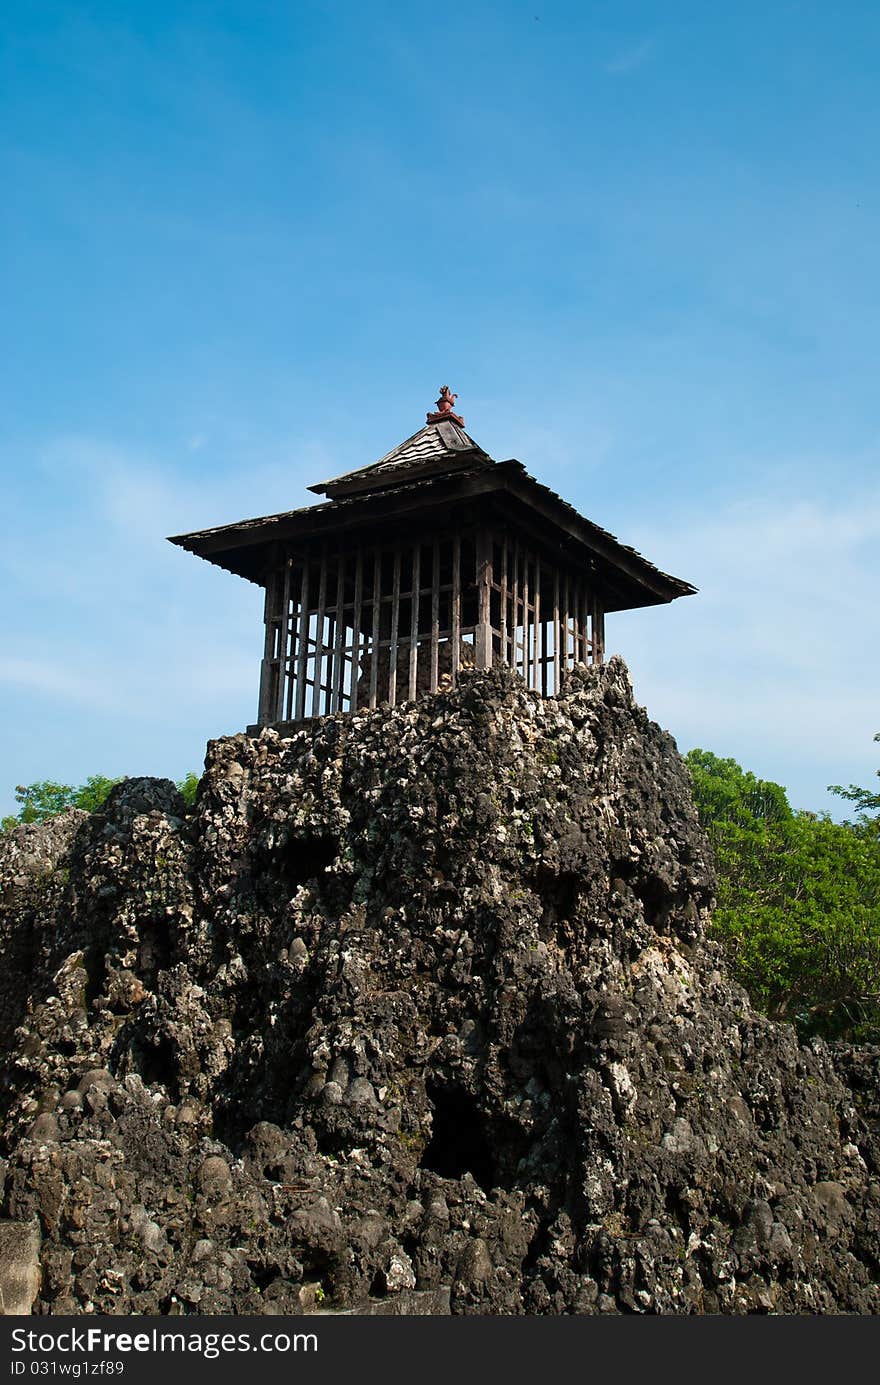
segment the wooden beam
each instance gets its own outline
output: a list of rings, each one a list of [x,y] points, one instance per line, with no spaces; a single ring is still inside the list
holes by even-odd
[[[523,581],[522,585],[523,595],[523,676],[527,686],[531,686],[531,660],[529,612],[529,599],[530,593],[529,582],[530,552],[524,548],[523,555]]]
[[[417,693],[418,645],[420,601],[420,572],[421,544],[417,542],[413,549],[411,569],[411,614],[408,683],[408,699],[415,700]]]
[[[553,694],[558,695],[560,687],[561,671],[564,666],[561,662],[560,655],[560,584],[558,568],[554,573],[553,624]]]
[[[346,556],[344,550],[340,550],[338,558],[335,610],[335,633],[332,672],[330,680],[329,701],[331,712],[341,711],[342,701],[343,665],[344,640],[346,624],[345,619],[345,578]]]
[[[539,558],[536,554],[535,561],[534,622],[534,684],[536,691],[540,691],[546,696],[546,688],[545,669],[543,661],[543,636],[541,620],[541,568]]]
[[[265,634],[264,645],[264,654],[261,664],[261,671],[258,710],[258,725],[265,725],[271,723],[274,701],[273,684],[273,659],[275,647],[275,625],[274,621],[275,601],[275,591],[278,575],[275,570],[268,574],[265,590],[264,611]]]
[[[439,680],[439,613],[440,591],[440,550],[439,539],[435,537],[433,543],[432,579],[431,594],[431,633],[430,656],[430,691],[433,693],[437,691]]]
[[[381,579],[382,571],[381,550],[377,548],[374,556],[372,601],[372,638],[369,687],[369,708],[374,709],[377,704],[378,676],[379,668],[379,650],[381,607]]]
[[[389,651],[388,701],[393,708],[396,704],[396,689],[400,599],[401,563],[400,546],[395,549],[393,564],[393,581]]]
[[[460,667],[461,611],[460,538],[457,534],[453,538],[452,559],[451,621],[452,637],[451,671],[453,688],[456,686]]]
[[[509,664],[507,642],[508,613],[507,609],[508,591],[508,541],[506,534],[501,537],[500,613],[500,627],[499,631],[501,660],[503,664]]]
[[[520,558],[519,541],[514,539],[513,550],[513,569],[511,610],[512,618],[511,641],[511,666],[514,671],[519,671],[519,618],[520,596]]]
[[[294,719],[298,721],[304,720],[308,655],[310,634],[309,586],[311,559],[309,551],[305,550],[303,554],[303,566],[300,599],[299,638],[297,658],[296,691]]]
[[[322,697],[322,676],[324,649],[324,628],[326,601],[327,575],[327,552],[325,544],[321,549],[319,567],[319,587],[316,623],[314,681],[312,692],[312,716],[322,715],[321,701]]]
[[[285,561],[283,571],[281,606],[279,616],[278,665],[278,674],[274,720],[279,721],[284,719],[285,688],[287,677],[288,649],[290,630],[290,598],[292,558],[288,557]]]
[[[352,647],[350,675],[350,710],[355,713],[358,703],[358,685],[360,674],[360,653],[363,586],[363,552],[358,548],[355,561],[355,576],[354,591]]]
[[[476,537],[476,573],[478,596],[478,618],[475,642],[475,660],[477,669],[485,669],[491,667],[492,659],[491,604],[492,558],[492,537],[488,531],[481,530]]]

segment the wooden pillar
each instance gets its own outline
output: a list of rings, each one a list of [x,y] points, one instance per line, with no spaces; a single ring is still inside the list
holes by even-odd
[[[521,603],[521,570],[520,549],[518,540],[514,542],[513,559],[513,589],[512,612],[511,651],[511,665],[514,671],[520,672],[520,640],[519,636]]]
[[[605,653],[605,631],[604,626],[605,622],[604,613],[598,598],[596,598],[594,610],[594,634],[595,662],[603,664]]]
[[[346,623],[345,618],[345,575],[346,557],[344,552],[340,551],[338,559],[335,606],[335,633],[329,695],[329,711],[334,712],[340,711],[342,706],[344,647]]]
[[[561,660],[560,639],[560,584],[558,568],[554,574],[553,623],[553,669],[552,682],[554,695],[558,695],[560,689],[561,675],[564,664]]]
[[[358,685],[360,669],[361,618],[363,595],[363,554],[359,549],[356,555],[353,606],[353,626],[350,670],[350,711],[356,712],[358,704]]]
[[[277,670],[277,680],[275,686],[275,700],[271,719],[276,722],[284,719],[284,699],[287,670],[290,629],[290,595],[292,559],[288,558],[284,562],[281,577],[280,605],[278,615]]]
[[[388,702],[393,708],[396,704],[396,692],[397,670],[399,623],[400,601],[401,555],[400,548],[397,547],[394,554],[393,567],[393,579],[389,657]]]
[[[501,540],[500,607],[500,628],[499,632],[501,661],[505,664],[509,664],[507,643],[508,621],[507,605],[508,601],[508,543],[505,535]]]
[[[412,552],[411,569],[411,617],[408,674],[408,700],[415,700],[417,693],[418,643],[419,623],[420,593],[421,576],[420,571],[421,545],[417,542]]]
[[[310,569],[310,554],[304,550],[301,588],[300,593],[300,608],[298,634],[296,685],[294,720],[302,721],[305,713],[305,703],[308,653],[310,637],[309,585]]]
[[[278,570],[273,570],[267,575],[265,591],[264,612],[265,631],[264,654],[261,664],[260,688],[257,720],[259,725],[268,725],[272,719],[272,710],[275,704],[276,696],[274,677],[276,666],[274,662],[277,626],[275,617],[279,576]]]
[[[374,556],[373,575],[372,637],[369,688],[369,706],[372,710],[377,704],[379,661],[379,644],[381,628],[381,591],[382,559],[381,550],[377,548]]]
[[[431,597],[431,631],[430,654],[430,689],[432,693],[437,691],[439,679],[439,614],[440,592],[440,550],[439,541],[436,537],[433,543]]]
[[[460,539],[457,534],[453,539],[452,564],[451,607],[452,656],[451,661],[452,685],[456,687],[460,666],[461,618],[461,604]]]
[[[492,564],[492,538],[488,532],[481,531],[477,536],[476,545],[476,575],[478,595],[478,619],[475,642],[475,660],[477,669],[485,669],[491,667],[492,657],[491,600]]]
[[[531,686],[531,661],[529,607],[530,601],[529,577],[530,555],[528,549],[523,551],[523,580],[522,584],[523,628],[523,661],[522,674],[527,686]]]
[[[318,603],[316,621],[314,678],[312,702],[312,716],[322,715],[322,690],[324,647],[324,627],[326,608],[327,570],[327,561],[326,548],[322,547],[320,558]]]
[[[541,573],[540,560],[536,554],[534,571],[535,579],[535,585],[533,602],[534,608],[534,642],[533,657],[534,665],[533,684],[536,690],[546,694],[545,668],[543,662],[543,646],[541,616]]]

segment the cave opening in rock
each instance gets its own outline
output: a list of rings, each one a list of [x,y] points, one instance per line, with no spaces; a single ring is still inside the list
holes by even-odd
[[[289,840],[276,857],[276,867],[287,888],[295,888],[320,876],[333,862],[340,852],[340,841],[336,835],[315,833]]]
[[[445,1178],[460,1179],[469,1171],[483,1191],[489,1192],[496,1183],[495,1167],[483,1120],[472,1097],[463,1088],[428,1084],[427,1093],[433,1107],[432,1134],[421,1160],[421,1166]]]

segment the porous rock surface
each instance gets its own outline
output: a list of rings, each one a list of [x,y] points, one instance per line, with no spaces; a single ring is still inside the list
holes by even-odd
[[[878,1306],[878,1150],[823,1044],[800,1048],[792,1031],[755,1014],[703,933],[713,889],[711,865],[675,744],[634,704],[625,667],[616,658],[603,668],[575,670],[559,698],[543,701],[506,670],[466,674],[460,688],[409,704],[309,723],[285,740],[271,731],[212,742],[196,809],[189,815],[170,781],[126,780],[101,812],[14,830],[0,844],[2,983],[2,1217],[41,1226],[42,1279],[36,1311],[56,1313],[386,1311],[477,1313],[877,1312]]]

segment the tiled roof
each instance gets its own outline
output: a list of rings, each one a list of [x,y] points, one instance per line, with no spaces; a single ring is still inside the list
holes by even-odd
[[[386,484],[398,473],[404,474],[424,467],[434,472],[446,459],[457,465],[464,454],[475,454],[490,460],[485,452],[461,427],[449,420],[426,425],[374,463],[309,487],[315,493],[329,495],[355,487],[359,490]]]

